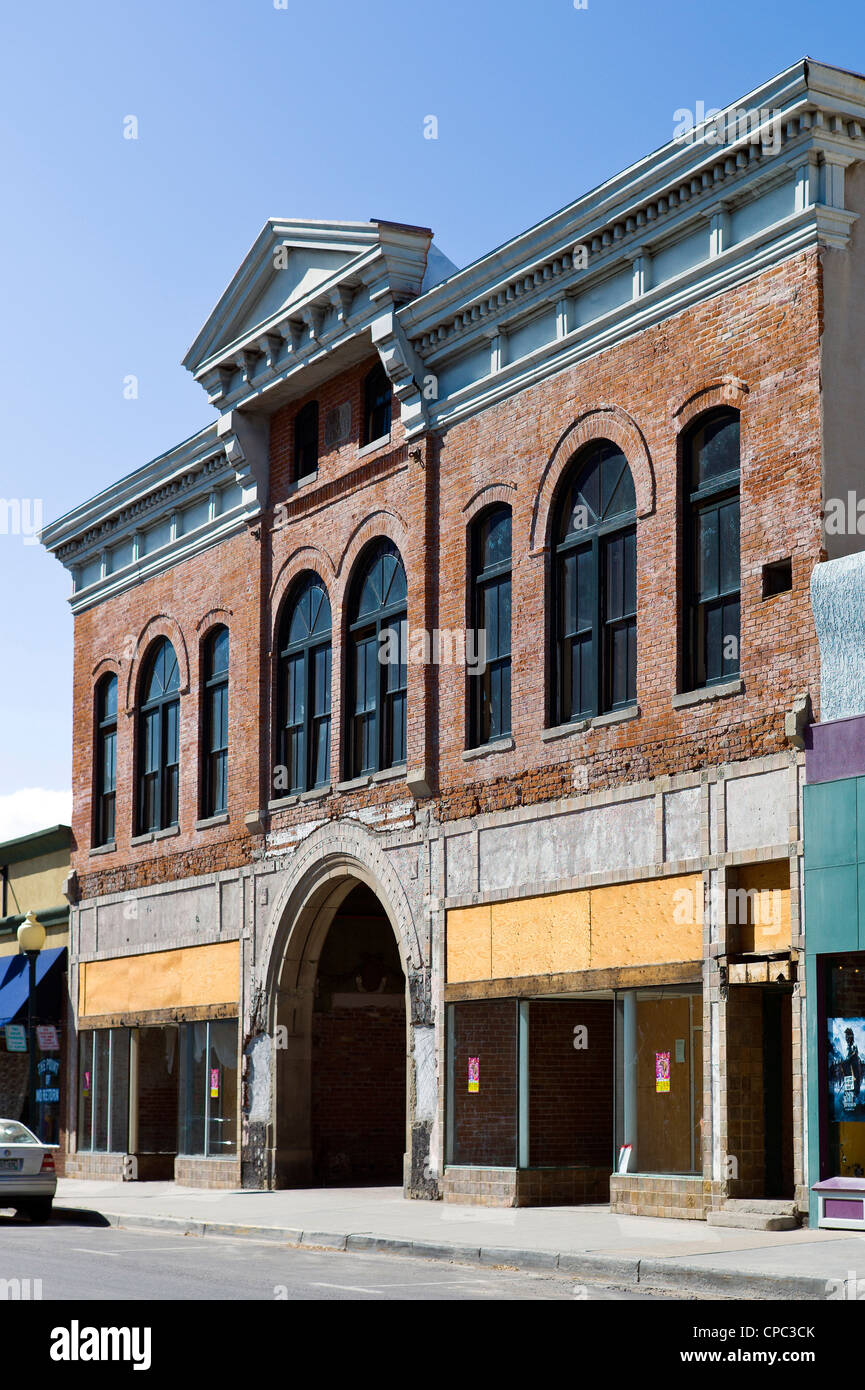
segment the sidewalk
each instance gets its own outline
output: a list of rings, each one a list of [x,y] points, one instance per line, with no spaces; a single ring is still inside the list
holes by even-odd
[[[809,1230],[766,1232],[710,1227],[703,1222],[614,1216],[607,1207],[560,1207],[505,1209],[405,1200],[398,1188],[313,1189],[276,1191],[217,1191],[179,1187],[171,1183],[122,1183],[64,1179],[59,1181],[54,1213],[68,1220],[77,1212],[97,1214],[111,1224],[131,1228],[163,1228],[193,1235],[227,1235],[344,1250],[369,1251],[540,1270],[555,1270],[579,1280],[597,1280],[623,1287],[635,1284],[692,1295],[773,1299],[841,1299],[845,1280],[865,1278],[865,1236],[854,1232]]]

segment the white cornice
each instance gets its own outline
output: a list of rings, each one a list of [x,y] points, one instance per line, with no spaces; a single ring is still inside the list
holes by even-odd
[[[124,514],[129,521],[155,513],[159,495],[167,489],[179,490],[185,481],[196,473],[215,455],[221,459],[221,467],[228,469],[215,421],[190,438],[149,462],[62,517],[46,526],[41,533],[41,542],[56,555],[70,545],[80,545],[85,536],[98,531],[106,538],[113,529],[113,523],[120,521]]]
[[[532,353],[449,394],[428,409],[430,426],[442,430],[602,351],[689,306],[730,289],[817,242],[817,219],[813,209],[794,215],[731,248],[716,259],[703,261],[657,289],[623,304],[561,338],[553,338]]]
[[[396,315],[420,368],[415,381],[444,379],[425,415],[432,426],[446,426],[621,339],[697,300],[718,293],[810,244],[845,249],[856,215],[844,205],[844,169],[865,156],[865,79],[803,60],[699,127],[687,141],[673,141],[561,211],[404,306]],[[795,214],[770,217],[755,235],[742,235],[731,245],[731,227],[737,211],[787,184],[795,201]],[[652,289],[653,259],[702,231],[708,230],[706,249],[697,264]],[[586,295],[627,271],[634,291],[609,312],[599,311],[575,328],[575,304],[590,305]],[[534,321],[544,342],[519,346],[519,360],[508,363],[509,335]],[[405,392],[402,418],[410,434],[421,429],[420,386],[414,397]],[[475,379],[451,389],[448,368],[462,362]],[[733,137],[718,144],[719,130]]]
[[[70,603],[75,614],[190,557],[249,525],[259,514],[267,496],[267,452],[266,429],[261,422],[230,413],[184,443],[162,455],[41,531],[41,541],[76,578],[96,565],[99,576],[84,586],[76,579]],[[207,518],[185,535],[170,521],[206,499],[210,504]],[[167,521],[170,529],[165,543],[148,555],[140,555],[138,539],[144,532]],[[110,574],[102,558],[131,540],[133,547],[131,558],[120,568]],[[226,511],[216,510],[217,500],[226,496],[224,489],[233,486],[238,497]]]
[[[261,512],[256,500],[252,497],[197,531],[170,543],[151,555],[72,593],[69,602],[73,614],[77,614],[136,585],[146,579],[163,572],[204,551],[246,528]]]
[[[723,198],[732,208],[758,196],[811,152],[823,162],[865,159],[865,129],[857,122],[849,122],[842,133],[838,117],[827,118],[815,108],[804,108],[796,115],[783,118],[783,150],[771,155],[747,141],[720,150],[703,145],[686,178],[678,171],[675,183],[659,179],[651,198],[623,201],[616,207],[571,209],[573,219],[520,237],[483,264],[488,276],[481,282],[470,268],[399,310],[400,323],[424,362],[458,344],[460,351],[522,309],[566,295],[608,275],[614,267],[644,249],[650,254],[679,231],[683,236],[713,213]],[[577,247],[584,247],[586,266],[573,255]]]

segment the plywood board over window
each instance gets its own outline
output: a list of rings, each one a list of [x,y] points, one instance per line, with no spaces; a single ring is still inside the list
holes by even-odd
[[[138,1013],[161,1009],[184,1008],[237,1002],[239,993],[239,947],[237,942],[226,942],[101,961],[85,962],[80,967],[79,1018]]]
[[[452,910],[447,913],[447,978],[449,983],[501,979],[698,960],[702,957],[702,878],[698,875],[687,875],[534,897]]]

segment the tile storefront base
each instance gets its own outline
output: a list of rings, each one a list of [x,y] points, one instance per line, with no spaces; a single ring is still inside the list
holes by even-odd
[[[613,1174],[610,1178],[610,1212],[623,1215],[656,1216],[672,1219],[705,1220],[707,1212],[722,1205],[724,1198],[721,1184],[696,1176],[670,1176],[650,1174]]]
[[[217,1189],[236,1189],[241,1187],[240,1159],[211,1159],[200,1157],[186,1157],[167,1154],[136,1154],[78,1152],[67,1155],[64,1177],[79,1179],[149,1181],[174,1181],[181,1186]]]
[[[241,1174],[240,1159],[211,1159],[200,1157],[178,1157],[174,1161],[174,1179],[178,1185],[202,1188],[221,1189],[237,1189],[241,1187]]]
[[[447,1202],[491,1206],[525,1206],[606,1204],[609,1200],[610,1172],[608,1168],[560,1168],[538,1169],[447,1167],[441,1183],[443,1200]]]

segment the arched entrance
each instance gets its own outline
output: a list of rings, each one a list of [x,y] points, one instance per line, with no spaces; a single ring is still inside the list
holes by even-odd
[[[318,863],[315,887],[301,885],[288,898],[273,945],[269,999],[275,1069],[272,1103],[270,1182],[274,1186],[402,1184],[410,1144],[408,1118],[408,1047],[406,969],[403,943],[374,877],[360,865]]]
[[[406,1126],[406,1034],[405,979],[393,931],[377,896],[364,884],[356,884],[343,900],[330,925],[319,958],[312,1013],[311,1048],[311,1127],[313,1179],[319,1185],[402,1184]]]

